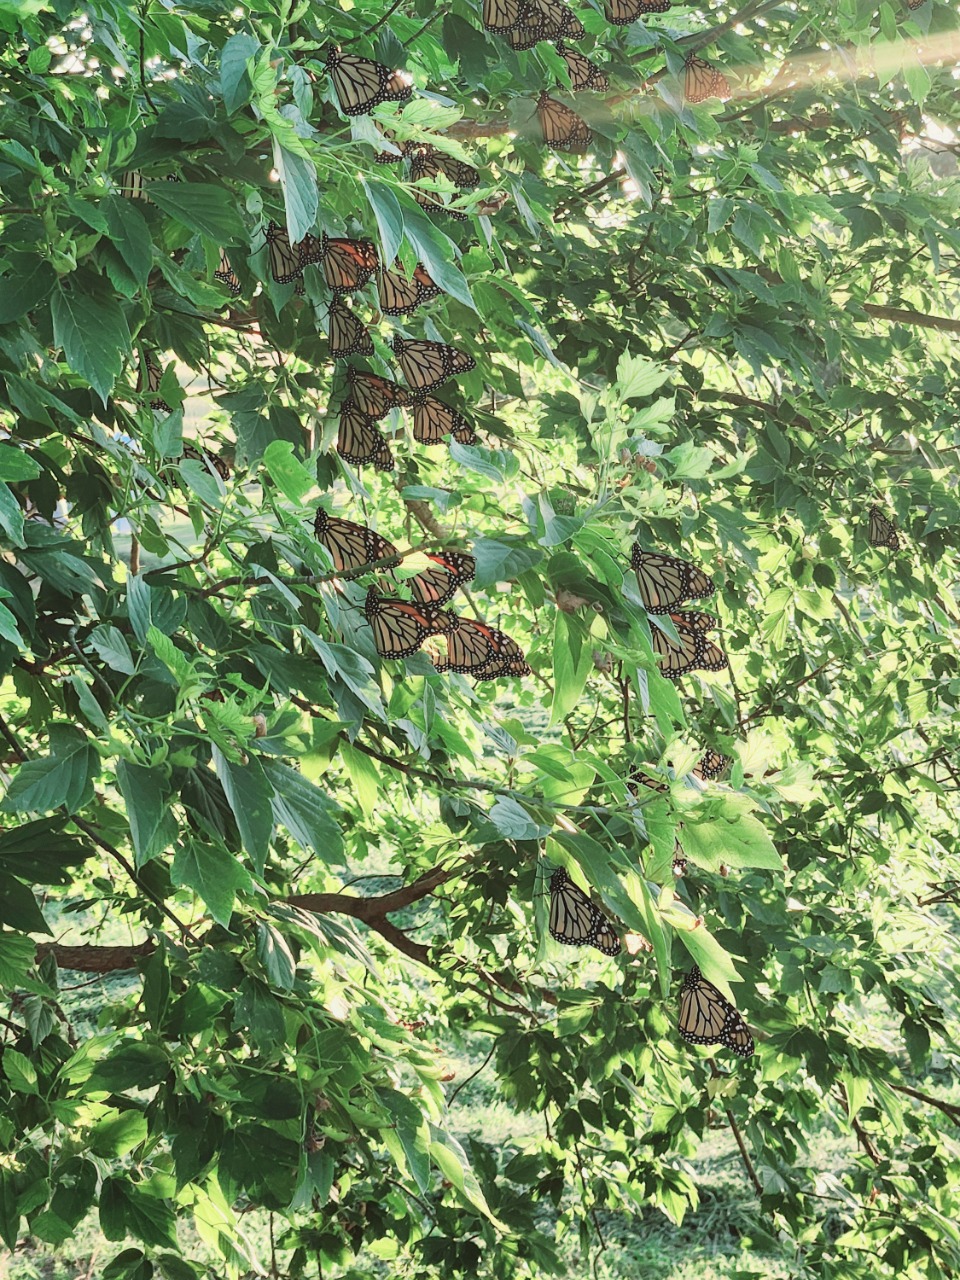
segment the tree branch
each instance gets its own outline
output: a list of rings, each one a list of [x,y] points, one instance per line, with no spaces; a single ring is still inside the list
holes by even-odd
[[[918,312],[913,310],[901,309],[862,302],[861,307],[864,312],[877,318],[916,327],[928,328],[949,333],[960,334],[960,320]]]
[[[52,954],[59,968],[91,973],[107,973],[136,968],[139,960],[150,956],[156,951],[156,943],[145,942],[136,945],[124,946],[97,946],[93,945],[71,946],[42,943],[37,946],[36,957],[38,962]]]

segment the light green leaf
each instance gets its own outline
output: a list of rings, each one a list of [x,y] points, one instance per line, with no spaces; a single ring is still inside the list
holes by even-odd
[[[171,868],[171,877],[174,883],[193,889],[205,904],[214,920],[226,928],[229,923],[237,893],[250,890],[253,886],[250,877],[237,858],[225,849],[209,840],[199,841],[190,840],[185,846],[177,850]]]

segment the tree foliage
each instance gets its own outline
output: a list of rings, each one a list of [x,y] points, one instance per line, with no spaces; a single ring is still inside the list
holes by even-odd
[[[536,1275],[558,1268],[558,1234],[573,1223],[590,1249],[600,1215],[658,1209],[677,1223],[698,1203],[695,1151],[711,1124],[727,1128],[770,1236],[793,1245],[795,1276],[943,1276],[960,1267],[957,1203],[957,769],[957,263],[955,20],[951,7],[854,0],[820,13],[750,0],[742,10],[677,8],[622,28],[585,3],[580,48],[605,70],[608,90],[571,95],[568,65],[549,41],[515,53],[466,0],[247,7],[31,3],[5,3],[0,158],[0,649],[5,790],[0,838],[0,981],[10,994],[0,1022],[0,1238],[65,1242],[92,1208],[114,1252],[109,1278],[257,1273],[262,1263],[243,1215],[272,1214],[275,1274]],[[369,237],[383,264],[422,265],[442,292],[409,317],[384,317],[369,286],[347,304],[371,332],[371,369],[394,378],[393,335],[452,343],[476,364],[437,394],[466,415],[479,440],[423,446],[401,412],[381,421],[396,469],[348,465],[335,451],[346,364],[328,356],[330,290],[316,264],[277,284],[267,237],[315,235]],[[398,663],[378,656],[362,607],[370,584],[400,596],[438,548],[471,552],[477,576],[450,607],[500,628],[520,643],[534,674],[480,682],[434,669],[426,649]],[[729,671],[660,676],[653,645],[668,621],[646,614],[628,561],[633,541],[708,567]],[[679,983],[693,962],[735,1002],[759,1042],[751,1059],[685,1044],[675,1029]],[[628,943],[616,959],[550,940],[548,879],[558,866],[589,892]],[[324,66],[330,45],[407,71],[414,95],[347,118]],[[317,506],[372,527],[411,556],[374,574],[338,574],[311,530]],[[519,1129],[505,1144],[471,1126],[443,1053],[467,1041]],[[543,147],[535,104],[544,87],[587,121],[593,141],[570,156]],[[730,100],[684,101],[684,62],[694,52],[727,76]],[[807,1144],[825,1126],[842,1136],[835,1168],[819,1168]],[[898,524],[899,549],[869,545],[871,506]],[[720,782],[693,776],[706,748],[733,760]],[[75,971],[105,976],[77,997]],[[629,785],[638,768],[661,786]]]

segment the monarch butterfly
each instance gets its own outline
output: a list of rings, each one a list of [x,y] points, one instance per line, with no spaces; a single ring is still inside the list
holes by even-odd
[[[425,340],[411,340],[396,336],[393,341],[393,350],[397,357],[405,380],[414,391],[429,393],[457,374],[471,370],[477,366],[475,360],[451,345]]]
[[[689,1043],[704,1045],[720,1044],[742,1057],[750,1057],[755,1051],[754,1039],[747,1025],[737,1010],[716,987],[704,978],[698,966],[694,965],[685,978],[680,993],[678,1028],[681,1037]]]
[[[410,396],[406,389],[383,377],[349,366],[347,372],[347,380],[350,391],[350,399],[362,414],[373,421],[380,420],[395,408],[401,408],[410,404]]]
[[[679,840],[675,839],[674,852],[672,864],[672,868],[673,874],[677,877],[682,877],[686,873],[687,865],[687,860]]]
[[[585,34],[584,28],[572,10],[557,0],[483,0],[483,22],[485,27],[494,33],[508,36],[515,49],[530,48],[540,40],[562,37],[577,39]]]
[[[557,51],[566,63],[573,91],[605,91],[609,89],[609,81],[601,69],[578,50],[561,42],[556,45]]]
[[[399,316],[413,313],[419,306],[437,296],[442,292],[430,277],[425,268],[418,263],[411,278],[401,271],[384,269],[378,274],[377,285],[381,311],[386,315]]]
[[[655,614],[668,612],[686,600],[710,597],[715,591],[715,584],[702,570],[692,564],[667,554],[643,551],[638,543],[634,543],[631,552],[631,568],[635,571],[641,598],[647,611]]]
[[[720,647],[707,639],[705,634],[715,626],[715,621],[710,615],[694,612],[682,611],[668,614],[675,627],[679,638],[675,641],[658,627],[652,628],[652,641],[655,654],[665,660],[660,667],[661,674],[674,681],[694,669],[709,671],[721,670],[728,665],[726,656]]]
[[[550,893],[549,932],[554,939],[565,944],[578,946],[592,945],[606,955],[614,956],[620,953],[623,945],[610,920],[572,880],[562,867],[552,874],[549,887]]]
[[[869,509],[868,537],[871,547],[884,547],[893,551],[898,551],[901,546],[896,523],[887,516],[883,512],[878,506],[874,505]]]
[[[377,253],[372,241],[328,237],[324,231],[320,243],[320,259],[326,283],[336,295],[362,289],[380,267]]]
[[[367,593],[364,609],[366,618],[374,633],[375,647],[381,656],[395,658],[408,657],[418,651],[426,638],[443,630],[446,624],[444,612],[439,610],[426,610],[417,605],[382,596],[374,586]]]
[[[225,250],[221,247],[220,251],[219,266],[214,275],[215,280],[225,285],[229,292],[235,297],[242,292],[242,285],[234,270]]]
[[[908,8],[911,10],[915,10],[922,6],[927,0],[908,0]]]
[[[149,202],[149,197],[144,188],[144,181],[142,172],[137,169],[122,171],[119,178],[118,185],[120,195],[125,198]]]
[[[532,674],[520,646],[503,632],[480,621],[465,619],[452,614],[444,637],[447,644],[447,658],[434,660],[438,671],[450,670],[470,675],[479,680],[492,679],[504,675],[520,676]]]
[[[150,352],[144,350],[139,367],[136,388],[138,392],[144,390],[144,368],[146,372],[146,392],[154,397],[150,399],[150,406],[153,410],[167,414],[173,413],[173,408],[158,394],[164,370]]]
[[[412,97],[412,83],[405,73],[393,71],[378,62],[355,55],[342,53],[338,47],[332,47],[327,53],[326,68],[331,78],[341,109],[349,116],[367,113],[380,103],[388,101],[406,102]]]
[[[299,242],[292,244],[285,228],[272,221],[267,226],[265,234],[268,247],[271,274],[278,284],[288,284],[298,279],[306,266],[319,262],[322,256],[320,242],[315,236],[308,234]]]
[[[345,519],[329,515],[321,506],[317,510],[314,522],[314,531],[317,538],[329,553],[337,570],[343,572],[362,568],[374,562],[390,559],[395,563],[400,563],[400,557],[394,545],[373,530]]]
[[[694,104],[702,102],[712,97],[728,98],[731,92],[730,85],[726,77],[709,63],[695,55],[689,55],[684,64],[684,96],[687,101]]]
[[[479,438],[470,423],[458,410],[454,409],[435,397],[425,396],[418,399],[413,406],[413,436],[419,442],[426,445],[435,445],[441,443],[446,435],[451,435],[458,443],[470,445],[477,443]]]
[[[719,778],[726,770],[732,762],[731,758],[713,749],[708,749],[701,757],[698,763],[691,773],[700,780],[713,780]]]
[[[638,789],[641,784],[655,793],[667,793],[670,785],[663,779],[650,774],[636,766],[632,766],[629,772],[627,786],[632,795],[636,797],[639,793]]]
[[[356,465],[372,464],[380,471],[392,471],[395,467],[395,460],[385,439],[372,420],[358,410],[352,402],[346,401],[340,409],[337,451],[343,459]]]
[[[446,603],[463,584],[473,579],[476,571],[476,560],[468,554],[452,552],[427,553],[427,558],[437,566],[410,578],[409,585],[415,597],[421,604],[438,607]]]
[[[217,455],[211,453],[202,446],[198,447],[185,442],[182,452],[182,458],[199,461],[212,468],[222,480],[226,480],[230,474],[230,467],[224,459]]]
[[[537,99],[536,109],[538,120],[544,143],[554,149],[580,153],[586,151],[592,139],[592,132],[584,120],[569,107],[553,98],[544,89]]]
[[[638,20],[643,14],[665,12],[671,8],[671,0],[606,0],[606,17],[612,24],[622,26],[629,25]]]
[[[327,317],[328,329],[329,351],[331,358],[336,359],[352,355],[371,356],[374,352],[373,342],[368,331],[343,301],[338,296],[329,308]]]
[[[479,186],[481,179],[479,171],[469,164],[439,151],[429,143],[413,147],[410,174],[411,179],[415,184],[424,178],[432,180],[443,174],[456,188],[456,197]],[[441,211],[460,221],[466,221],[466,214],[445,204],[440,194],[414,186],[413,196],[424,209],[435,211]]]

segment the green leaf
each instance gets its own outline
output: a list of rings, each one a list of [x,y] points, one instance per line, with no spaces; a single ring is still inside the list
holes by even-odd
[[[592,650],[588,635],[584,634],[583,624],[558,609],[555,616],[553,655],[554,688],[550,724],[560,723],[573,709],[579,701],[587,678],[593,667]]]
[[[79,279],[68,286],[62,281],[52,295],[52,311],[54,341],[63,351],[66,363],[95,389],[104,403],[129,353],[131,342],[125,315],[114,297],[84,287],[85,279]]]
[[[36,945],[32,939],[20,933],[14,933],[0,929],[0,987],[11,989],[23,985],[29,971],[33,967],[36,957]]]
[[[9,260],[13,271],[0,278],[0,325],[15,322],[40,305],[51,292],[57,280],[56,274],[49,262],[32,254],[12,254]]]
[[[205,904],[216,922],[226,928],[229,924],[237,893],[251,890],[252,882],[249,874],[234,855],[211,841],[190,841],[176,851],[171,869],[173,883],[193,889]]]
[[[146,1117],[138,1110],[111,1113],[97,1123],[89,1133],[89,1148],[92,1154],[107,1158],[124,1156],[142,1143],[146,1141],[149,1133]]]
[[[0,810],[11,813],[35,812],[42,813],[64,806],[71,813],[76,812],[86,800],[93,774],[99,761],[96,751],[83,735],[74,730],[59,752],[20,765],[0,806]]]
[[[223,46],[220,61],[220,85],[225,107],[228,115],[233,114],[250,99],[252,88],[249,72],[249,65],[260,49],[258,40],[248,33],[240,32],[230,37]]]
[[[655,391],[671,377],[671,367],[659,364],[641,356],[632,356],[625,351],[619,358],[616,372],[619,394],[623,400],[644,397]]]
[[[363,178],[361,183],[376,218],[380,236],[381,262],[392,263],[396,257],[402,242],[404,233],[404,224],[402,212],[394,194],[384,183]]]
[[[0,530],[14,547],[21,548],[25,546],[24,537],[24,523],[23,512],[12,493],[6,484],[0,483]]]
[[[169,814],[170,794],[167,776],[163,769],[147,767],[122,760],[117,765],[117,781],[125,802],[138,868],[161,852],[168,845],[168,829],[165,819]]]
[[[209,237],[218,244],[243,243],[246,239],[245,229],[230,191],[225,188],[205,183],[171,182],[145,182],[144,188],[151,201],[190,230]]]
[[[36,478],[41,474],[41,469],[36,460],[21,448],[5,444],[0,446],[0,481],[17,481]]]
[[[293,990],[296,973],[296,961],[284,937],[274,926],[260,921],[257,926],[257,956],[271,985],[284,990]]]
[[[300,241],[312,228],[316,220],[319,204],[316,169],[312,161],[285,148],[278,139],[274,137],[274,166],[278,174],[284,195],[287,218],[287,228],[291,244]]]
[[[551,828],[551,824],[538,823],[520,803],[511,797],[500,796],[491,807],[488,815],[490,820],[504,838],[516,840],[535,840],[547,835]]]
[[[136,669],[135,663],[125,637],[116,627],[109,625],[101,625],[94,629],[89,638],[89,645],[109,668],[122,674],[133,675]]]
[[[462,1147],[453,1135],[430,1123],[430,1140],[429,1149],[431,1158],[441,1172],[461,1194],[465,1200],[487,1218],[498,1230],[508,1232],[509,1228],[498,1219],[489,1206]]]
[[[24,933],[43,933],[50,934],[51,930],[43,917],[31,887],[20,880],[5,874],[0,874],[0,922]]]
[[[498,582],[514,582],[520,575],[539,564],[545,558],[542,549],[528,545],[527,538],[505,535],[498,539],[482,537],[475,541],[472,552],[477,562],[475,584],[478,589],[490,586]]]
[[[2,1059],[2,1071],[14,1092],[35,1096],[39,1096],[37,1072],[32,1062],[23,1054],[7,1046],[4,1051]]]
[[[755,868],[783,873],[783,862],[763,824],[749,811],[750,801],[746,796],[726,795],[723,799],[723,813],[715,819],[684,814],[681,841],[686,855],[699,866],[718,873],[721,865],[738,869]]]
[[[273,789],[273,811],[276,822],[285,827],[304,849],[312,849],[326,865],[342,864],[344,853],[342,834],[332,814],[337,807],[329,797],[295,770],[279,762],[264,761],[264,772]]]
[[[95,1064],[85,1082],[84,1093],[102,1092],[122,1093],[128,1090],[142,1090],[158,1084],[167,1076],[171,1069],[171,1060],[160,1045],[132,1040],[123,1040],[105,1057]]]
[[[135,283],[142,287],[146,285],[153,262],[153,246],[150,232],[144,217],[134,202],[121,196],[109,195],[102,200],[101,207],[105,215],[110,239],[114,245],[123,265]]]
[[[375,814],[382,783],[379,770],[375,761],[369,756],[353,747],[348,741],[342,740],[339,745],[339,754],[347,769],[354,787],[357,798],[366,817],[370,820]]]
[[[15,1250],[19,1233],[20,1216],[14,1171],[0,1165],[0,1238],[12,1254]]]
[[[262,874],[268,854],[274,826],[272,802],[272,788],[259,761],[251,756],[245,764],[236,763],[226,758],[218,748],[213,746],[213,759],[217,774],[234,815],[245,848],[258,874]]]
[[[131,624],[137,637],[142,643],[146,643],[150,627],[156,627],[163,635],[170,636],[181,623],[185,615],[185,604],[182,598],[174,595],[166,586],[150,586],[142,575],[132,575],[127,582],[127,606]]]
[[[0,638],[4,639],[18,650],[24,650],[26,645],[17,628],[17,621],[15,617],[6,606],[0,603]]]
[[[294,446],[288,441],[275,440],[268,445],[263,454],[263,462],[272,479],[287,499],[295,505],[300,505],[305,494],[316,486],[316,479],[295,456]]]

